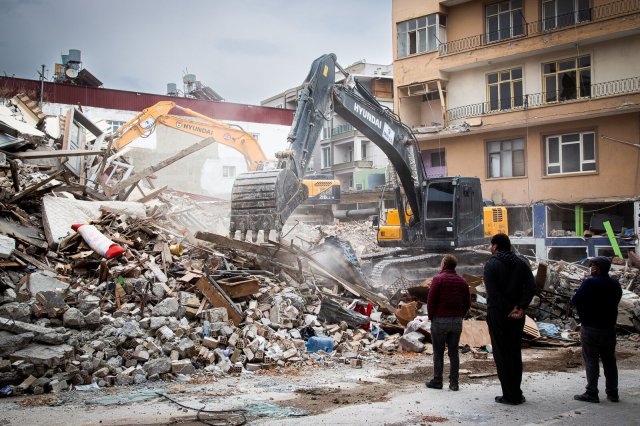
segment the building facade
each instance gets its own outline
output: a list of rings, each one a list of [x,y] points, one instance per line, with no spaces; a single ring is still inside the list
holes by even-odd
[[[393,0],[395,109],[405,123],[414,129],[420,146],[427,175],[467,175],[481,178],[484,199],[507,207],[510,233],[524,250],[535,252],[538,258],[558,258],[574,260],[598,254],[613,254],[602,222],[609,221],[623,253],[637,244],[640,191],[640,55],[634,52],[640,51],[640,0],[508,0],[499,2],[476,0]]]

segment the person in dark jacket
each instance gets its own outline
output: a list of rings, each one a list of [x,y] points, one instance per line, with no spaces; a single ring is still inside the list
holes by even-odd
[[[511,250],[511,245],[508,235],[499,233],[493,236],[490,243],[490,247],[492,255],[485,265],[483,277],[487,295],[487,323],[491,339],[493,355],[503,394],[495,397],[495,402],[513,405],[521,404],[526,401],[521,389],[522,373],[522,364],[521,343],[525,320],[524,311],[529,305],[535,293],[535,281],[528,262]]]
[[[618,387],[618,374],[615,355],[616,337],[615,327],[618,313],[618,305],[622,295],[622,290],[619,281],[609,276],[611,262],[604,255],[590,259],[591,271],[591,276],[585,279],[572,298],[571,302],[577,309],[581,324],[580,335],[587,380],[587,384],[585,393],[573,396],[575,400],[599,403],[598,388],[599,366],[599,358],[602,362],[606,381],[605,383],[607,399],[613,402],[619,402]]]
[[[431,322],[431,332],[433,349],[434,374],[432,379],[426,383],[427,388],[442,389],[443,385],[443,374],[445,345],[448,346],[448,354],[450,362],[449,389],[453,391],[459,391],[459,360],[458,347],[462,330],[462,324],[463,318],[470,308],[470,295],[469,286],[465,279],[456,273],[457,260],[455,256],[448,254],[441,261],[441,272],[433,278],[428,294],[427,309],[429,318]]]

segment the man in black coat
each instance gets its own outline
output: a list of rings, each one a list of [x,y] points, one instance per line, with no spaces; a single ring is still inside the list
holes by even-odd
[[[618,305],[622,295],[622,290],[619,281],[609,276],[611,262],[604,256],[590,258],[591,276],[584,280],[570,302],[577,308],[581,326],[580,332],[583,356],[587,379],[587,384],[585,393],[573,396],[576,400],[595,403],[599,402],[598,390],[599,360],[601,359],[606,380],[605,387],[607,399],[613,402],[619,402],[618,387],[618,374],[615,355],[616,337],[615,327],[618,313]]]
[[[506,234],[495,234],[491,240],[491,248],[492,256],[484,266],[484,283],[487,294],[487,322],[491,339],[494,359],[503,394],[495,397],[495,402],[514,405],[526,402],[521,389],[522,373],[522,364],[521,343],[525,320],[524,311],[529,305],[535,293],[535,281],[528,262],[511,251],[511,244],[509,238]]]

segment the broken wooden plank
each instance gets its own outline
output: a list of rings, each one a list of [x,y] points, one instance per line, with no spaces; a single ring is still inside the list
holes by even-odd
[[[137,200],[137,201],[141,203],[145,203],[155,198],[166,189],[168,188],[168,184],[152,192]]]
[[[202,277],[196,282],[196,286],[213,307],[223,307],[227,310],[228,316],[234,323],[235,325],[239,325],[242,320],[242,312],[222,289],[211,277]]]
[[[491,345],[491,341],[487,324],[485,321],[473,320],[463,320],[463,329],[460,338],[460,346],[468,345],[471,347],[479,347]]]
[[[111,188],[111,193],[116,194],[123,190],[131,185],[135,184],[146,177],[151,175],[157,171],[162,169],[185,157],[214,143],[216,141],[212,138],[207,138],[181,151],[169,158],[155,165],[149,167],[120,182],[118,184]]]
[[[217,281],[220,286],[232,299],[235,298],[250,296],[258,293],[260,280],[255,277],[234,277],[221,279]]]
[[[11,160],[10,163],[10,167],[14,190],[17,194],[20,190],[20,180],[19,175],[18,164],[16,160]]]
[[[28,195],[34,192],[39,188],[45,185],[51,181],[55,179],[61,175],[64,174],[64,170],[59,170],[51,175],[51,176],[43,181],[33,185],[31,187],[27,188],[23,191],[21,193],[17,194],[9,200],[9,204],[12,204],[24,198]]]
[[[282,262],[294,265],[297,265],[298,257],[290,252],[286,252],[282,246],[270,246],[253,244],[248,242],[232,239],[221,235],[199,231],[195,233],[195,238],[200,240],[209,242],[225,248],[235,249],[264,256],[270,258],[277,258]]]
[[[106,151],[100,150],[71,150],[67,149],[65,150],[43,151],[15,152],[15,153],[6,152],[7,156],[19,159],[42,159],[63,157],[84,156],[93,156],[102,154]]]

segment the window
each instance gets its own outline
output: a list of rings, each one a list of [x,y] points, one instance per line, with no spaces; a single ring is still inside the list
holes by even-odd
[[[595,132],[586,132],[549,136],[545,138],[546,158],[547,175],[592,171],[596,171],[595,146]]]
[[[542,4],[543,24],[543,29],[548,30],[573,25],[577,23],[591,20],[590,0],[543,0]]]
[[[398,54],[398,58],[400,58],[419,53],[435,51],[440,43],[444,42],[445,37],[444,33],[446,24],[446,16],[439,14],[433,14],[406,21],[397,24]]]
[[[495,42],[522,35],[524,34],[522,7],[522,0],[512,0],[488,5],[485,10],[486,16],[486,39],[487,43]]]
[[[445,159],[445,151],[443,150],[439,150],[441,151],[437,151],[430,153],[431,168],[432,167],[444,167],[446,166]]]
[[[367,151],[368,146],[368,142],[361,142],[361,158],[362,160],[366,160],[368,158]]]
[[[346,158],[346,162],[349,163],[353,162],[353,147],[348,147],[350,148],[347,148]]]
[[[516,68],[488,74],[487,79],[488,106],[490,111],[501,110],[506,110],[523,106],[523,83],[522,68]]]
[[[427,194],[426,219],[433,219],[452,218],[453,216],[454,188],[455,189],[452,182],[436,182],[428,185]]]
[[[591,96],[591,69],[590,56],[586,55],[580,57],[560,60],[543,64],[543,78],[545,97],[545,102],[551,102],[562,101]]]
[[[125,121],[121,121],[107,120],[107,125],[108,123],[109,128],[107,131],[112,134],[113,134],[122,126],[126,123]]]
[[[224,166],[222,167],[222,171],[223,177],[229,178],[234,177],[235,177],[235,166]]]
[[[326,168],[331,167],[332,164],[331,159],[331,147],[323,147],[321,151],[321,166],[322,168]]]
[[[514,140],[494,141],[487,143],[488,171],[488,178],[494,178],[520,176],[525,176],[524,143],[524,139],[512,139]]]

